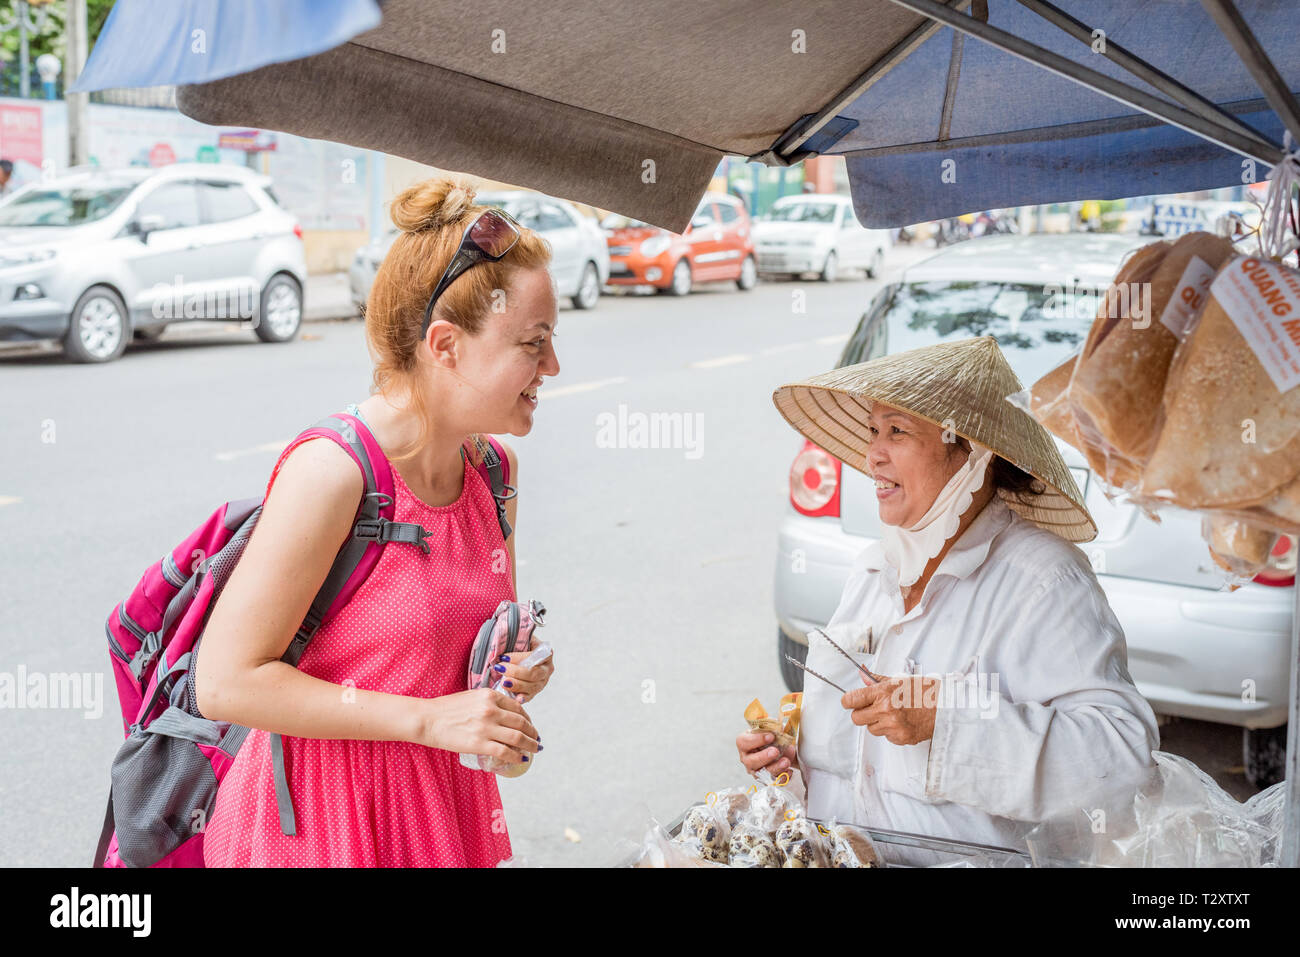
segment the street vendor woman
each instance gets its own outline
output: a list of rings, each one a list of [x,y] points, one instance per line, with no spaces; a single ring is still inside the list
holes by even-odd
[[[1022,388],[991,336],[934,345],[850,366],[778,389],[773,400],[786,419],[811,442],[874,478],[883,535],[860,553],[850,572],[837,609],[824,632],[853,658],[849,660],[813,630],[806,665],[848,691],[844,694],[807,674],[798,747],[779,749],[761,732],[737,737],[741,760],[750,772],[791,770],[791,786],[805,789],[809,816],[940,837],[1024,849],[1023,836],[1035,823],[1138,786],[1159,743],[1155,716],[1129,676],[1124,635],[1084,552],[1075,544],[1095,538],[1096,527],[1051,436],[1005,398]]]

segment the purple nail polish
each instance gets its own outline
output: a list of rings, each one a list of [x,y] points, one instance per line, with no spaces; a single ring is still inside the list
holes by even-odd
[[[501,659],[501,660],[505,662],[509,662],[510,660],[510,656],[508,655],[503,655]]]
[[[527,762],[529,759],[527,755],[523,755],[522,757],[522,761]]]
[[[504,681],[504,686],[507,687],[512,687],[512,683],[509,679]]]
[[[494,670],[500,673],[504,673],[507,669],[502,665],[499,664],[494,666]]]
[[[538,747],[538,751],[544,750],[544,747],[539,743]]]

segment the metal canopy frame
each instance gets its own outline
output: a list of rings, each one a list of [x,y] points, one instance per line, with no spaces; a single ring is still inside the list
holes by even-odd
[[[813,154],[799,148],[842,109],[863,93],[943,25],[951,26],[959,37],[964,33],[1132,108],[1231,151],[1273,167],[1286,157],[1284,149],[1233,115],[1107,38],[1102,55],[1169,98],[1178,106],[988,24],[985,4],[982,18],[961,13],[973,0],[890,0],[898,5],[927,17],[930,22],[921,26],[875,63],[814,116],[793,126],[767,151],[749,158],[772,165],[788,165]],[[1290,134],[1293,143],[1300,147],[1300,105],[1232,0],[1201,0],[1202,6],[1231,45]],[[1289,714],[1285,766],[1285,802],[1279,865],[1300,868],[1300,586],[1297,582],[1292,617]],[[1017,0],[1020,4],[1082,42],[1092,45],[1092,29],[1046,0]],[[954,70],[950,71],[945,110],[953,92]]]

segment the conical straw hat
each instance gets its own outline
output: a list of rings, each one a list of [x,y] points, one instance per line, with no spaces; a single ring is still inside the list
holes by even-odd
[[[1005,399],[1023,388],[992,336],[984,336],[920,348],[859,363],[778,388],[772,395],[777,408],[790,424],[806,438],[855,469],[870,475],[866,462],[869,435],[865,419],[873,401],[880,401],[982,445],[1047,485],[1043,494],[1037,496],[997,490],[1008,506],[1023,517],[1071,542],[1088,542],[1098,533],[1070,472],[1049,433],[1029,415]]]

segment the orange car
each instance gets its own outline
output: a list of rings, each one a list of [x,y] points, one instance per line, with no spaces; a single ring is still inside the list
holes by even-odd
[[[609,286],[651,285],[660,292],[681,296],[688,294],[695,282],[735,281],[741,290],[751,290],[758,281],[750,219],[743,203],[732,195],[707,192],[685,233],[678,234],[614,213],[601,221],[607,236],[610,259]]]

